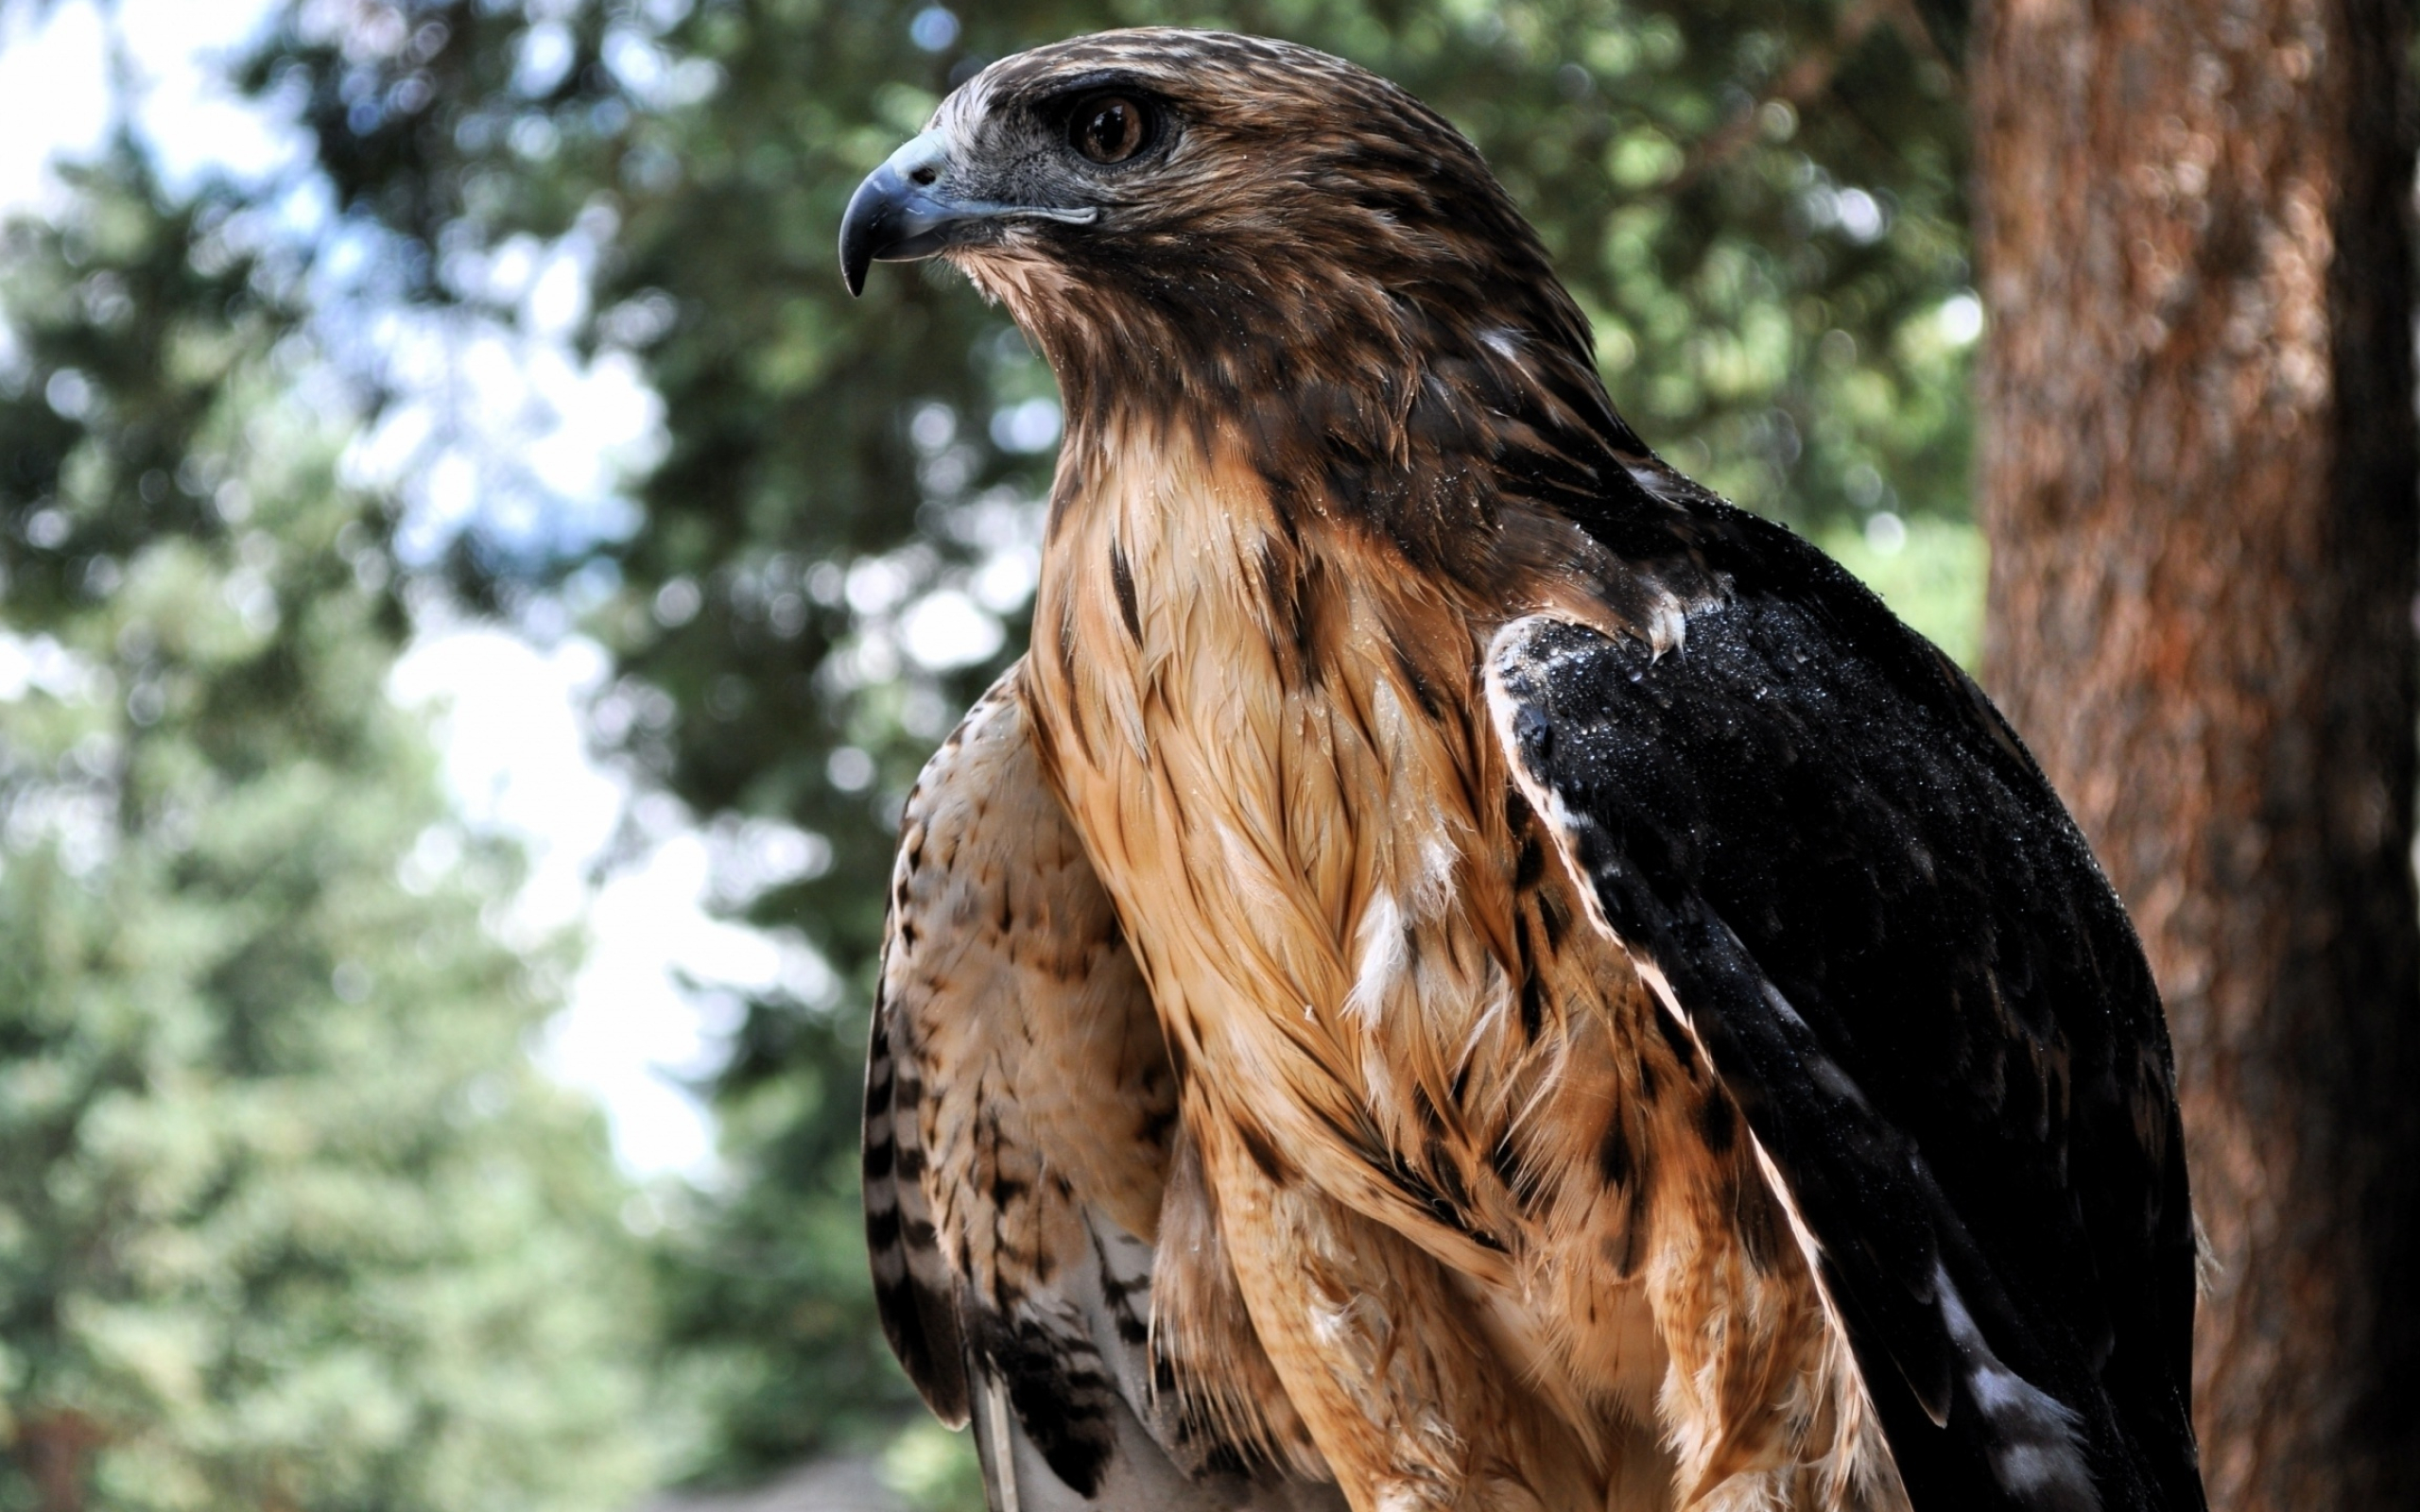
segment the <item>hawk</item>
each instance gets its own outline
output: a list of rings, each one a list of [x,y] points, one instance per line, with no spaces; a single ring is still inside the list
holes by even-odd
[[[1610,405],[1584,318],[1471,144],[1399,88],[1330,56],[1245,36],[1150,28],[1082,38],[992,63],[857,189],[839,239],[853,291],[874,261],[942,256],[1006,308],[1053,367],[1066,411],[1029,649],[926,767],[906,809],[870,1056],[865,1152],[867,1227],[888,1337],[935,1412],[974,1425],[994,1509],[2185,1509],[2204,1505],[2187,1403],[2195,1253],[2169,1041],[2152,976],[2121,906],[2036,765],[1971,679],[1795,535],[1720,501],[1662,462]]]

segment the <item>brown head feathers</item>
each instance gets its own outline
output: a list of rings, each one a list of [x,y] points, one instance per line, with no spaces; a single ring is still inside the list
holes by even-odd
[[[992,202],[1047,205],[1055,217],[1006,220],[942,254],[1007,307],[1050,360],[1063,388],[1073,454],[1086,434],[1115,423],[1182,424],[1224,430],[1293,507],[1357,513],[1426,565],[1449,565],[1462,532],[1488,526],[1508,492],[1591,513],[1620,505],[1668,525],[1671,516],[1633,477],[1652,457],[1610,405],[1595,369],[1587,321],[1554,276],[1540,240],[1463,135],[1397,86],[1344,60],[1285,42],[1153,27],[1081,38],[995,62],[943,103],[929,131],[967,193]],[[1140,114],[1139,146],[1119,162],[1093,163],[1078,139],[1105,102]]]

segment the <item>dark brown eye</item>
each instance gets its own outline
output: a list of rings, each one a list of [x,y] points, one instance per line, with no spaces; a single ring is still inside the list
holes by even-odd
[[[1079,106],[1071,121],[1071,142],[1087,160],[1103,164],[1120,163],[1135,155],[1147,142],[1150,122],[1144,105],[1129,96],[1110,94],[1092,97]]]

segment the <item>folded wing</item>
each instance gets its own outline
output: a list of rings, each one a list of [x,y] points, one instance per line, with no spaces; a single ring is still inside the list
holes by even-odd
[[[865,1131],[866,1222],[881,1315],[890,1344],[933,1411],[953,1424],[973,1421],[994,1511],[1235,1512],[1340,1506],[1331,1485],[1279,1473],[1203,1432],[1201,1416],[1182,1410],[1173,1364],[1152,1351],[1152,1269],[1177,1134],[1177,1088],[1148,992],[1078,839],[1040,772],[1012,669],[978,703],[925,769],[906,806],[870,1053]]]
[[[2155,990],[2123,912],[2044,778],[1973,683],[1829,562],[1778,529],[1725,510],[1706,560],[1726,592],[1693,610],[1663,647],[1545,615],[1514,622],[1495,637],[1487,673],[1494,717],[1519,781],[1592,895],[1598,920],[1618,939],[1740,1105],[1849,1335],[1916,1507],[2195,1508],[2203,1505],[2187,1408],[2194,1262],[2169,1054]]]

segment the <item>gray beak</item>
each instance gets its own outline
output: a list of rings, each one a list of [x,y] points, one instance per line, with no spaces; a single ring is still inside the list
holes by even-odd
[[[873,261],[914,261],[977,239],[1009,219],[1045,219],[1084,225],[1098,219],[1098,210],[1014,205],[958,198],[949,191],[946,150],[939,133],[929,131],[907,143],[860,184],[848,205],[839,232],[839,255],[844,282],[853,297],[861,293],[868,268]]]

